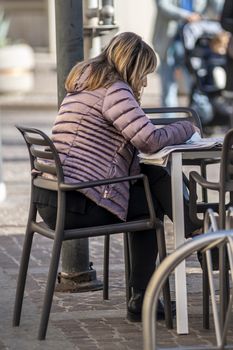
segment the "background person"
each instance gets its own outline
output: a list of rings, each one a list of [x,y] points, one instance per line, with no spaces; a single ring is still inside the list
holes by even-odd
[[[231,0],[225,0],[221,17],[221,24],[223,28],[224,29],[229,32],[233,35],[233,1]],[[230,54],[230,51],[227,55],[226,68],[225,66],[226,72],[226,85],[225,90],[229,92],[233,93],[233,58]],[[232,55],[233,55],[233,44],[232,46]],[[232,93],[231,96],[232,98]]]
[[[183,143],[192,136],[196,129],[189,121],[181,121],[158,129],[152,124],[139,105],[142,89],[147,83],[147,75],[155,70],[157,64],[155,52],[136,34],[129,32],[125,32],[114,37],[99,56],[76,64],[68,76],[66,83],[67,94],[62,103],[52,130],[52,139],[60,155],[66,183],[73,183],[138,174],[142,172],[148,175],[151,190],[157,216],[162,220],[166,213],[172,220],[171,193],[171,184],[170,177],[164,168],[153,166],[139,165],[138,151],[149,153],[155,152],[167,145]],[[65,228],[85,227],[119,222],[128,219],[139,219],[149,215],[143,186],[140,181],[132,184],[122,183],[85,189],[75,192],[69,192],[67,200],[67,220],[65,224]],[[131,233],[130,238],[130,246],[132,253],[132,269],[130,279],[130,285],[133,289],[133,294],[128,305],[128,318],[133,321],[140,321],[141,315],[142,301],[147,284],[154,270],[157,256],[157,244],[154,230]],[[56,209],[57,201],[55,192],[40,189],[35,198],[40,215],[49,226],[54,228],[56,220]],[[188,214],[188,207],[185,203],[186,229],[186,235],[190,236],[197,227],[190,222]],[[160,302],[158,313],[159,318],[164,318],[164,309]]]
[[[178,87],[176,77],[176,72],[177,68],[183,68],[185,79],[188,86],[190,85],[190,79],[185,66],[184,55],[184,47],[179,33],[181,28],[185,23],[189,22],[200,21],[205,15],[205,18],[217,18],[222,8],[223,0],[156,0],[157,14],[155,24],[153,39],[153,45],[160,58],[160,65],[158,71],[161,83],[161,105],[169,107],[174,107],[179,105],[178,100]]]

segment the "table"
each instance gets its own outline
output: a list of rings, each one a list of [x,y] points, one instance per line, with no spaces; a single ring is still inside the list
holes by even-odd
[[[183,186],[182,163],[182,159],[202,159],[209,158],[207,159],[219,158],[221,155],[221,148],[213,148],[211,149],[202,149],[200,150],[196,149],[184,151],[174,151],[170,156],[171,172],[172,194],[173,223],[175,244],[175,249],[179,246],[185,241],[184,224],[184,209],[181,203],[183,203]],[[187,300],[187,288],[186,281],[185,260],[176,268],[175,273],[175,281],[176,303],[177,334],[188,334],[188,323]]]

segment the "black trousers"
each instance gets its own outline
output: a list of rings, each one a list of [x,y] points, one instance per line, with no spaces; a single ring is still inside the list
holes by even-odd
[[[148,230],[146,231],[136,232],[130,233],[130,248],[132,255],[132,269],[130,279],[130,286],[141,291],[145,289],[154,270],[157,256],[157,242],[154,230]],[[68,193],[67,204],[67,212],[65,225],[66,229],[70,229],[80,227],[85,227],[119,222],[119,219],[114,215],[85,197],[81,194],[85,203],[79,211],[75,209],[76,196],[80,202],[80,194],[76,192]],[[171,178],[164,168],[152,165],[141,165],[141,171],[148,176],[155,209],[157,217],[163,220],[164,215],[167,215],[172,221]],[[130,187],[130,195],[128,211],[128,219],[139,219],[148,216],[148,211],[146,199],[142,182],[137,182]],[[56,216],[56,203],[48,197],[56,193],[52,193],[45,193],[42,200],[37,201],[38,210],[42,218],[51,228],[55,228]],[[189,220],[188,205],[184,200],[185,231],[187,238],[197,227]]]

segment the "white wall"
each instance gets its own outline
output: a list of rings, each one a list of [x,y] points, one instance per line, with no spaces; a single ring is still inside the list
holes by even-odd
[[[156,9],[155,0],[114,0],[115,7],[115,11],[116,15],[115,14],[116,21],[119,26],[119,31],[132,31],[142,36],[145,41],[151,44],[154,26]]]

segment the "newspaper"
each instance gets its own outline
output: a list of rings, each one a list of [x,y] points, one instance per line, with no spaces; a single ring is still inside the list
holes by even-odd
[[[167,165],[169,158],[170,153],[176,150],[200,149],[206,149],[219,146],[220,147],[222,146],[223,142],[223,138],[204,138],[198,137],[195,133],[191,139],[189,139],[186,143],[182,144],[167,146],[155,153],[151,154],[139,153],[138,156],[140,159],[141,163],[158,165],[163,167],[167,166]]]

